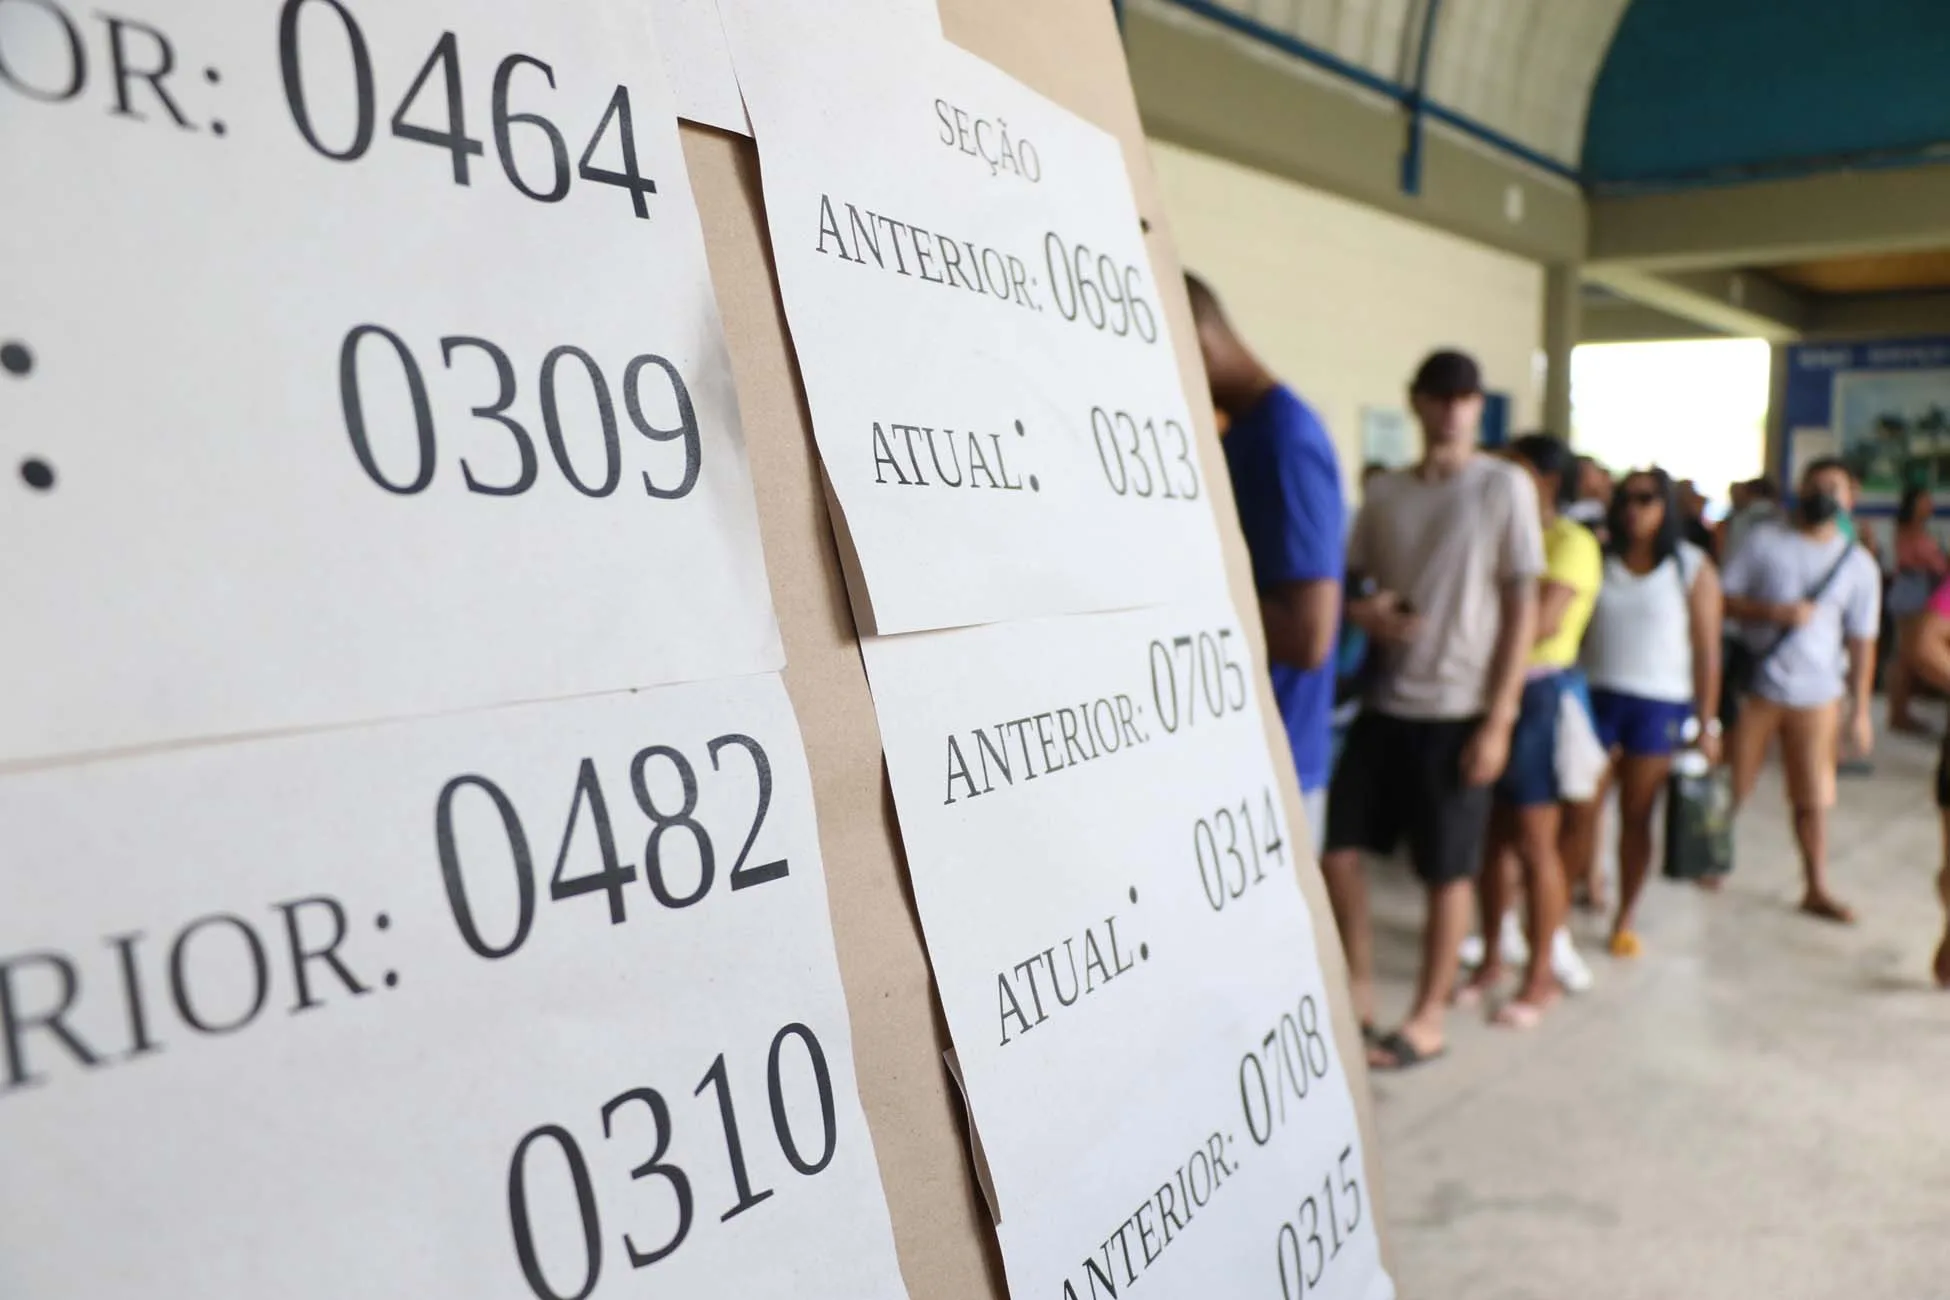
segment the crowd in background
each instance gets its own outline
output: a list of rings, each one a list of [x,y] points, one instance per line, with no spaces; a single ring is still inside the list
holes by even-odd
[[[1524,1030],[1594,979],[1565,922],[1572,904],[1610,913],[1609,956],[1628,961],[1643,951],[1635,917],[1654,864],[1658,807],[1713,775],[1730,789],[1733,814],[1754,792],[1769,752],[1777,748],[1802,869],[1801,912],[1830,924],[1854,920],[1829,874],[1828,824],[1843,769],[1868,762],[1876,738],[1871,695],[1886,646],[1890,728],[1923,732],[1911,705],[1918,686],[1950,686],[1950,561],[1929,530],[1933,504],[1921,490],[1904,495],[1886,576],[1877,540],[1854,521],[1858,485],[1840,460],[1806,466],[1788,502],[1770,478],[1734,485],[1730,512],[1715,525],[1696,486],[1650,466],[1615,476],[1549,433],[1529,434],[1494,452],[1478,447],[1484,384],[1475,360],[1458,350],[1432,353],[1408,380],[1408,399],[1423,439],[1421,460],[1405,468],[1363,467],[1359,508],[1348,510],[1335,446],[1315,412],[1256,358],[1206,284],[1187,281],[1261,607],[1275,695],[1285,721],[1373,1068],[1402,1070],[1441,1056],[1451,1009],[1481,1005],[1495,1024]],[[1367,880],[1370,860],[1404,851],[1428,898],[1418,983],[1406,1017],[1385,1033],[1377,1026]],[[1936,776],[1946,849],[1937,888],[1950,918],[1950,739]],[[1601,808],[1616,795],[1616,897],[1599,872]],[[1716,889],[1726,868],[1675,870],[1676,835],[1666,836],[1666,871]],[[1934,974],[1950,987],[1950,920]]]

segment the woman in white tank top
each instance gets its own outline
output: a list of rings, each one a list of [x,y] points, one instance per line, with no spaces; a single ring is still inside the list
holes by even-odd
[[[1591,803],[1576,806],[1567,819],[1568,863],[1574,878],[1593,899],[1597,815],[1605,790],[1614,779],[1620,792],[1620,894],[1610,943],[1614,957],[1636,957],[1641,947],[1633,927],[1634,909],[1651,864],[1653,812],[1671,769],[1672,756],[1696,725],[1699,745],[1710,761],[1718,762],[1722,596],[1716,570],[1704,552],[1682,540],[1672,481],[1661,469],[1631,473],[1614,496],[1604,582],[1585,639],[1581,661],[1589,681],[1596,728],[1614,763],[1606,784]]]

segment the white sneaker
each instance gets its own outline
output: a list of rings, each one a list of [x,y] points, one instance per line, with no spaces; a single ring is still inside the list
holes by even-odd
[[[1498,948],[1500,959],[1506,966],[1522,966],[1528,962],[1529,952],[1527,941],[1514,914],[1506,913],[1499,932]],[[1459,950],[1460,965],[1466,970],[1474,970],[1482,965],[1486,952],[1485,939],[1479,934],[1471,934],[1462,941]]]
[[[1561,927],[1553,934],[1550,959],[1553,974],[1568,993],[1577,994],[1588,991],[1594,984],[1593,972],[1576,949],[1566,928]]]
[[[1530,955],[1528,943],[1514,911],[1509,911],[1503,917],[1499,934],[1498,949],[1503,963],[1508,966],[1517,967],[1527,963]]]

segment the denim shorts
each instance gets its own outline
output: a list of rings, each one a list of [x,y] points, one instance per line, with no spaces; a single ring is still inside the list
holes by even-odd
[[[1507,767],[1495,787],[1498,800],[1521,809],[1555,803],[1560,799],[1556,762],[1556,737],[1565,686],[1562,674],[1554,673],[1529,680],[1524,687],[1517,720],[1512,730]]]

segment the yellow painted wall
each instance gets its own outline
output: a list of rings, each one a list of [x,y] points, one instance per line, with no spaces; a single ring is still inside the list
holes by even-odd
[[[1462,347],[1479,358],[1489,387],[1512,395],[1512,433],[1534,428],[1543,411],[1534,360],[1542,346],[1543,269],[1540,265],[1294,182],[1155,140],[1151,151],[1183,264],[1213,286],[1248,345],[1323,415],[1340,451],[1344,478],[1352,485],[1360,467],[1360,410],[1364,405],[1402,407],[1412,371],[1426,353],[1443,345]]]

